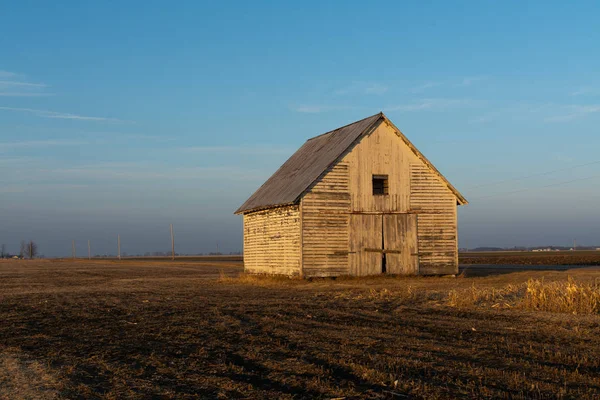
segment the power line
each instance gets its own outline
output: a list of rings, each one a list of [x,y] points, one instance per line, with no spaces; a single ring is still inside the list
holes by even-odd
[[[507,195],[525,192],[534,190],[547,188],[571,183],[579,181],[587,180],[591,179],[600,178],[600,175],[590,176],[591,177],[580,178],[562,182],[560,182],[543,186],[536,187],[524,189],[519,190],[510,192],[499,193],[487,196],[472,198],[475,199],[484,199],[501,196],[503,195]]]
[[[598,164],[600,164],[600,160],[595,161],[564,168],[538,173],[520,177],[508,179],[500,181],[493,182],[467,188],[467,190],[480,188],[485,187],[493,186],[505,183],[524,180],[534,177],[548,175],[559,172],[561,172],[583,167]]]

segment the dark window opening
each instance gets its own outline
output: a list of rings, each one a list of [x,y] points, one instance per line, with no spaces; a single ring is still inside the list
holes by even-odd
[[[372,179],[373,195],[387,195],[388,193],[388,176],[386,175],[373,175]]]

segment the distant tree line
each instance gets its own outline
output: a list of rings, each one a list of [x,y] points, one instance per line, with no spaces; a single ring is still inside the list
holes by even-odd
[[[26,241],[21,239],[20,245],[20,249],[18,254],[12,254],[7,251],[5,243],[0,246],[0,258],[12,258],[16,257],[21,258],[27,258],[32,259],[39,255],[38,244],[32,240]]]
[[[23,259],[32,259],[40,256],[38,244],[32,240],[26,241],[21,239],[19,251],[18,253],[11,253],[7,251],[7,246],[4,244],[0,245],[0,259],[15,258],[15,257]],[[122,253],[122,257],[126,257],[130,256],[135,257],[171,257],[171,251],[156,251],[154,252],[147,252],[143,254],[129,255],[125,252]],[[175,256],[189,256],[220,255],[242,255],[241,250],[227,253],[222,252],[196,253],[175,253]],[[108,254],[97,254],[92,256],[94,258],[112,258],[116,255]]]
[[[459,251],[464,252],[483,252],[506,251],[531,251],[535,250],[546,249],[560,251],[567,251],[575,248],[572,246],[538,246],[530,247],[516,246],[514,247],[490,247],[464,248],[460,248]],[[597,250],[600,246],[589,246],[577,245],[576,248],[578,250]]]

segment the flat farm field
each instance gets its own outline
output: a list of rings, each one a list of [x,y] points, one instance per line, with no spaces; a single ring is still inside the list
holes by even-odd
[[[600,251],[594,251],[584,250],[582,251],[562,251],[540,252],[512,251],[478,252],[461,252],[459,256],[461,264],[487,264],[528,266],[535,265],[577,265],[600,266]]]
[[[29,399],[223,398],[272,399],[342,398],[347,399],[545,398],[600,399],[600,267],[513,271],[492,267],[469,266],[458,278],[396,277],[314,279],[263,278],[243,275],[240,261],[157,260],[91,261],[0,261],[0,399]]]

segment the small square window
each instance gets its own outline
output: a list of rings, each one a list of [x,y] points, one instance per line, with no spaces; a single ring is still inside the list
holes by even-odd
[[[388,176],[386,175],[373,175],[372,179],[372,183],[373,195],[386,195],[389,193],[388,188]]]

